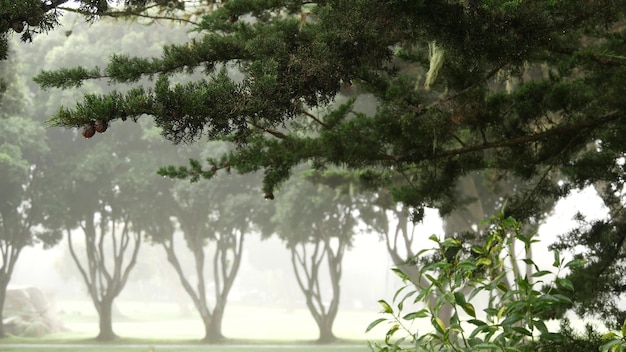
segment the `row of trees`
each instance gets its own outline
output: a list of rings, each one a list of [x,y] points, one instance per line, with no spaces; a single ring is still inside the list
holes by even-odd
[[[569,293],[579,314],[602,313],[613,326],[625,317],[616,304],[624,291],[622,257],[624,250],[623,212],[624,99],[626,63],[624,20],[626,1],[529,1],[412,1],[336,0],[319,2],[230,0],[197,15],[184,1],[167,1],[176,16],[198,16],[190,24],[196,35],[185,43],[165,46],[161,55],[152,59],[116,54],[102,70],[82,60],[78,67],[42,72],[35,80],[44,88],[84,87],[101,78],[119,87],[119,91],[99,95],[93,88],[72,108],[60,108],[51,120],[51,124],[84,129],[152,116],[166,138],[177,143],[197,141],[202,137],[233,142],[234,149],[186,167],[163,168],[160,174],[182,178],[212,178],[231,169],[244,173],[263,170],[263,192],[268,200],[288,195],[276,192],[303,163],[321,172],[340,165],[354,172],[343,181],[358,177],[358,186],[375,191],[365,202],[374,209],[367,221],[408,243],[413,239],[402,225],[395,230],[386,225],[383,209],[410,211],[412,220],[419,221],[426,205],[449,217],[450,232],[458,235],[501,204],[504,197],[510,198],[506,212],[535,227],[549,212],[554,202],[578,187],[594,186],[610,212],[608,219],[585,224],[561,240],[558,248],[575,251],[582,243],[587,264],[570,272],[576,291]],[[330,106],[339,93],[375,99],[375,111],[359,111],[358,99]],[[84,13],[105,16],[109,8],[94,5]],[[326,220],[341,223],[342,207]],[[127,10],[150,2],[125,1]],[[224,67],[235,67],[241,75],[230,76]],[[394,251],[396,241],[389,241],[389,251]],[[299,282],[306,288],[306,273]],[[211,1],[193,3],[215,5]]]
[[[61,94],[43,94],[28,82],[41,61],[52,67],[68,62],[73,57],[90,55],[93,60],[107,56],[107,51],[121,43],[128,52],[146,52],[141,40],[163,40],[148,27],[138,26],[117,31],[115,24],[102,22],[92,30],[75,26],[73,34],[52,33],[42,47],[18,47],[2,65],[3,77],[8,84],[2,102],[1,142],[2,146],[2,208],[0,220],[3,263],[0,293],[4,294],[20,252],[26,246],[43,240],[45,246],[55,245],[62,236],[66,236],[70,253],[81,275],[100,318],[100,333],[97,339],[108,340],[115,337],[112,327],[112,305],[131,275],[143,242],[147,240],[161,247],[203,320],[206,330],[205,341],[216,341],[222,338],[221,324],[229,292],[239,269],[246,237],[262,230],[266,237],[278,232],[291,249],[307,247],[312,235],[299,234],[292,229],[307,229],[311,220],[333,204],[328,202],[318,204],[317,214],[311,208],[302,213],[301,226],[274,228],[281,220],[279,215],[274,215],[274,204],[256,196],[260,190],[253,177],[221,176],[219,182],[192,184],[186,181],[175,182],[157,175],[155,170],[164,163],[177,163],[181,158],[215,156],[226,147],[218,143],[191,150],[183,150],[162,140],[157,129],[147,124],[124,130],[111,126],[107,133],[119,133],[119,143],[109,144],[103,139],[87,141],[78,133],[42,128],[42,118],[59,105],[77,98]],[[337,311],[339,291],[333,297],[332,313],[313,311],[317,321],[320,313],[323,317],[321,339],[332,340],[332,322]],[[318,263],[314,269],[304,266],[312,277],[303,293],[319,302],[323,299],[312,287],[319,288],[320,271],[325,268]],[[84,54],[81,47],[101,31],[107,32],[110,38]],[[333,263],[333,287],[338,287],[341,269],[341,257]],[[193,257],[195,272],[188,272],[180,260],[186,257]],[[169,41],[187,37],[184,29],[170,31]],[[182,249],[175,246],[175,233],[182,233],[186,244]],[[91,85],[90,91],[106,91],[106,85]],[[325,230],[328,238],[335,238],[334,226]],[[300,197],[315,196],[310,189]],[[342,246],[342,252],[349,243],[349,235]],[[343,231],[354,235],[354,227]],[[284,204],[285,209],[297,207]],[[209,297],[209,292],[215,292],[215,297]],[[318,251],[323,255],[329,248]],[[40,233],[39,228],[50,229]]]
[[[113,124],[104,133],[87,140],[78,132],[43,128],[41,122],[61,104],[66,105],[79,98],[79,93],[42,92],[30,79],[44,61],[46,69],[73,63],[79,57],[96,62],[117,48],[129,53],[157,51],[159,47],[147,48],[142,43],[156,41],[182,41],[187,39],[185,28],[176,28],[158,33],[148,26],[137,24],[120,28],[115,22],[101,21],[88,27],[69,14],[64,23],[72,29],[70,36],[63,31],[52,32],[37,46],[21,46],[16,43],[9,61],[3,61],[3,78],[11,83],[2,101],[2,108],[7,114],[3,143],[19,149],[26,155],[28,147],[34,149],[22,163],[34,176],[26,178],[20,173],[2,180],[14,180],[2,190],[31,190],[16,195],[15,201],[3,203],[14,206],[13,213],[4,214],[2,224],[7,224],[22,216],[30,216],[23,230],[17,233],[8,228],[2,230],[2,243],[16,253],[3,261],[13,265],[23,247],[42,241],[46,247],[55,245],[65,235],[70,254],[85,284],[100,318],[99,340],[107,340],[115,337],[112,325],[114,301],[132,275],[142,245],[147,241],[162,248],[168,261],[203,321],[205,328],[204,341],[216,341],[222,339],[221,326],[229,293],[239,269],[246,237],[259,232],[265,237],[279,235],[291,253],[291,264],[308,307],[320,330],[320,341],[334,341],[332,328],[339,306],[343,254],[350,248],[359,222],[369,218],[366,214],[379,212],[388,223],[392,216],[383,211],[394,208],[390,202],[382,208],[371,201],[376,196],[365,191],[357,178],[345,171],[323,172],[305,172],[283,188],[282,197],[273,201],[263,199],[257,176],[236,176],[228,173],[229,166],[225,158],[215,162],[216,168],[227,172],[209,183],[190,183],[186,180],[174,181],[155,174],[160,166],[177,163],[188,158],[218,158],[229,149],[226,143],[214,143],[204,146],[190,147],[174,146],[159,137],[160,130],[149,123],[140,123],[129,128]],[[11,129],[17,117],[35,131],[28,133]],[[110,87],[93,83],[84,88],[86,92],[106,92]],[[102,32],[108,33],[106,40],[99,38],[97,46],[86,46]],[[395,209],[406,229],[409,214]],[[24,212],[24,204],[32,204],[38,212],[31,214]],[[115,133],[117,143],[109,143],[104,136]],[[181,232],[186,240],[183,247],[176,239]],[[5,269],[7,285],[12,271],[12,266]],[[38,233],[33,230],[42,226],[49,231]],[[191,257],[194,264],[190,267],[184,265]],[[401,261],[404,255],[396,253],[396,260]],[[331,278],[329,283],[319,282],[326,277]]]

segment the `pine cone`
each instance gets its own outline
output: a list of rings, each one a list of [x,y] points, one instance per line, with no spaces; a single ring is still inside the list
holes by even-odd
[[[83,127],[82,135],[86,138],[88,139],[94,136],[96,129],[95,124],[92,122],[90,122]]]
[[[22,32],[24,29],[24,25],[23,21],[15,20],[17,21],[13,21],[11,25],[13,30],[17,33],[22,33]]]
[[[105,121],[99,120],[95,122],[95,128],[96,132],[101,133],[102,133],[106,131],[108,127],[108,123]]]
[[[265,194],[264,198],[268,200],[273,200],[274,198],[274,197],[273,193],[265,193]]]

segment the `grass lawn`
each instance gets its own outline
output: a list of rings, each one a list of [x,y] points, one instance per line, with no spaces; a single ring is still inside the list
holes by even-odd
[[[346,346],[330,347],[307,347],[285,346],[249,346],[244,347],[240,346],[187,346],[183,347],[179,346],[168,347],[159,345],[158,347],[148,346],[82,346],[84,345],[68,346],[64,346],[59,347],[27,346],[10,346],[8,347],[0,346],[0,351],[38,352],[36,351],[49,352],[76,351],[85,352],[110,351],[123,352],[174,352],[178,351],[189,352],[199,352],[203,351],[214,352],[256,352],[261,351],[266,352],[270,351],[291,352],[361,352],[368,351],[367,346],[361,347]]]
[[[316,340],[318,336],[317,326],[307,309],[290,309],[271,307],[253,307],[229,305],[226,310],[222,331],[226,337],[236,340],[266,341],[272,343],[283,341],[298,342],[308,342]],[[180,317],[176,304],[163,302],[119,302],[118,307],[124,317],[114,317],[114,332],[123,337],[145,339],[163,338],[175,342],[200,340],[203,336],[204,327],[200,319],[196,314],[186,317]],[[87,339],[97,335],[98,329],[97,315],[90,302],[66,302],[60,301],[57,309],[63,313],[58,316],[69,330],[67,333],[55,334],[57,339]],[[359,341],[365,344],[367,340],[383,338],[386,331],[382,327],[366,334],[365,330],[369,323],[379,317],[376,311],[340,311],[335,321],[333,330],[338,339]]]
[[[203,351],[216,352],[220,351],[233,352],[275,351],[286,352],[354,352],[369,351],[367,341],[384,337],[384,331],[364,333],[365,329],[370,322],[377,318],[376,312],[340,311],[335,322],[334,331],[340,342],[332,345],[318,345],[314,343],[319,332],[307,309],[288,310],[279,308],[234,306],[228,307],[223,324],[223,333],[228,339],[226,343],[214,345],[202,345],[198,342],[203,336],[203,325],[198,316],[181,317],[173,304],[148,302],[120,302],[118,306],[123,316],[114,318],[114,331],[121,337],[113,342],[99,345],[92,339],[98,334],[98,321],[97,316],[90,302],[79,302],[59,302],[58,306],[59,316],[68,331],[49,335],[42,338],[29,338],[13,337],[0,341],[0,351],[89,351],[132,351],[169,352],[177,351],[192,352]]]

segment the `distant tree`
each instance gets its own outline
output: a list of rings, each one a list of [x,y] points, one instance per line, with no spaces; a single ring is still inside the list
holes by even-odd
[[[140,126],[124,131],[126,137],[105,148],[95,148],[91,145],[80,144],[86,142],[82,136],[76,136],[73,147],[56,155],[55,168],[48,171],[50,179],[49,187],[52,191],[48,196],[53,207],[47,210],[51,217],[50,222],[63,229],[67,236],[70,253],[80,273],[99,316],[100,332],[96,339],[106,341],[116,338],[112,325],[112,313],[113,303],[124,287],[137,260],[142,236],[148,227],[144,219],[157,193],[163,182],[171,183],[155,174],[144,161],[150,162],[158,157],[154,154],[151,158],[148,143],[144,140]],[[85,245],[76,246],[77,241]],[[77,248],[83,248],[82,255]]]
[[[217,178],[211,183],[191,183],[184,181],[178,182],[161,196],[158,204],[159,210],[155,210],[152,216],[159,216],[161,220],[155,219],[148,234],[153,242],[160,244],[166,253],[167,259],[178,276],[182,286],[191,299],[203,322],[205,330],[204,342],[217,342],[223,340],[222,323],[226,308],[229,294],[239,270],[243,254],[245,238],[252,233],[259,222],[268,221],[267,205],[260,204],[264,200],[255,196],[259,191],[252,176],[224,175]],[[189,254],[177,247],[179,233],[182,235]],[[184,265],[183,258],[190,255],[193,259],[193,267],[189,268]],[[227,161],[223,161],[214,168],[229,168]],[[207,146],[207,150],[220,150],[220,146],[213,144]]]
[[[319,329],[319,342],[328,343],[336,340],[333,330],[333,325],[338,312],[341,291],[342,263],[345,253],[352,244],[358,222],[356,213],[359,205],[354,192],[354,184],[349,183],[350,175],[340,171],[326,171],[328,172],[308,174],[309,181],[303,178],[295,178],[286,184],[276,204],[276,213],[272,219],[274,232],[285,244],[291,253],[291,263],[300,289],[305,297],[306,304]]]
[[[159,137],[159,133],[144,126],[135,126],[122,132],[126,137],[102,151],[94,147],[94,143],[87,144],[84,137],[71,131],[47,129],[48,143],[53,152],[40,160],[46,204],[46,225],[63,231],[71,239],[72,251],[68,247],[68,257],[81,281],[86,282],[87,290],[99,315],[101,329],[98,338],[103,340],[112,339],[116,335],[111,326],[115,311],[115,299],[124,287],[137,261],[141,260],[136,251],[140,246],[140,239],[146,229],[150,206],[161,188],[167,189],[173,182],[156,175],[159,158],[169,151],[171,156],[179,149],[159,138],[150,138],[150,133],[154,133],[153,137]],[[96,62],[108,56],[114,48],[132,51],[148,53],[152,49],[143,45],[146,41],[179,40],[187,35],[180,29],[158,33],[148,27],[135,24],[118,27],[107,21],[100,21],[87,28],[81,28],[68,37],[58,32],[53,32],[38,46],[18,46],[19,57],[26,62],[24,66],[12,65],[21,70],[21,76],[27,79],[32,76],[42,62],[52,68],[66,62],[74,62],[80,57]],[[33,115],[39,118],[38,125],[60,105],[70,103],[79,96],[60,92],[45,94],[38,89],[33,93]],[[81,54],[82,46],[95,41],[103,31],[108,35],[97,40],[97,44]],[[92,84],[87,89],[93,92],[107,91],[107,85]],[[64,19],[70,23],[81,18],[68,13]],[[114,131],[116,126],[107,126],[107,132]],[[127,38],[142,39],[136,42]]]
[[[41,241],[47,246],[55,244],[59,238],[58,233],[41,227],[44,218],[42,193],[46,192],[46,186],[43,177],[41,162],[49,151],[43,127],[29,118],[30,113],[27,108],[27,89],[16,74],[16,63],[11,60],[0,62],[0,73],[9,83],[0,99],[0,337],[6,337],[3,322],[3,311],[7,288],[19,256],[24,248]]]

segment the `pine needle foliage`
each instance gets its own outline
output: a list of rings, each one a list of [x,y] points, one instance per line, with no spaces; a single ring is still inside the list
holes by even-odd
[[[320,169],[337,165],[355,170],[372,187],[389,187],[395,200],[415,209],[416,221],[425,206],[437,207],[444,215],[458,205],[454,180],[471,173],[488,172],[498,177],[513,176],[521,181],[506,210],[520,220],[541,219],[547,206],[573,189],[592,185],[604,190],[601,195],[611,210],[611,221],[624,221],[623,195],[626,107],[626,0],[549,0],[541,1],[503,0],[228,0],[203,14],[193,26],[194,38],[184,45],[165,45],[161,56],[152,58],[113,55],[105,67],[77,67],[40,73],[35,80],[45,89],[79,87],[85,80],[102,79],[113,85],[130,84],[133,89],[101,95],[89,94],[74,106],[61,108],[49,121],[49,125],[79,128],[151,117],[173,143],[192,143],[203,139],[231,141],[237,148],[225,155],[180,166],[165,167],[159,172],[168,176],[195,180],[233,169],[244,173],[262,170],[264,196],[272,200],[279,185],[290,177],[295,167],[307,162]],[[436,62],[437,74],[424,90],[433,42],[443,55],[442,62]],[[367,114],[355,108],[357,99],[374,99],[377,111]],[[203,73],[200,79],[179,80],[183,77]],[[612,246],[623,248],[622,238]],[[338,101],[342,95],[353,99]]]

